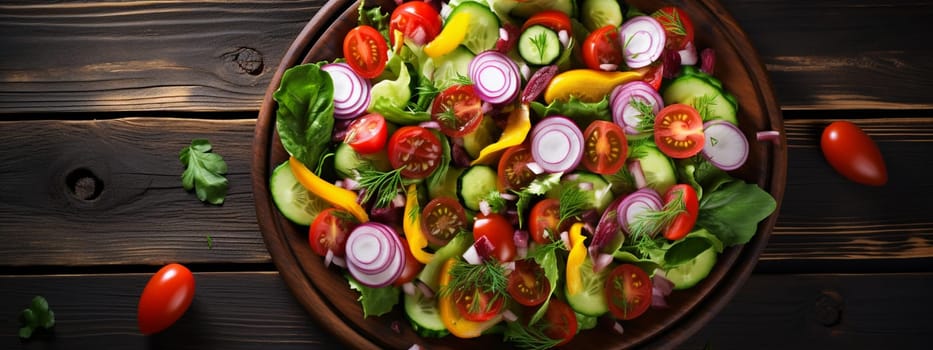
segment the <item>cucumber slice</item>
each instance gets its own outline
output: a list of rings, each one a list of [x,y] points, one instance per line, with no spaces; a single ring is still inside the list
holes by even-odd
[[[694,105],[699,98],[712,98],[708,115],[703,117],[713,120],[724,120],[737,125],[738,121],[736,116],[737,106],[733,98],[721,89],[721,83],[713,77],[703,77],[696,75],[687,74],[677,78],[668,85],[665,89],[662,96],[666,105],[677,103],[681,103],[690,105]]]
[[[685,263],[672,268],[666,271],[666,278],[674,283],[674,289],[677,290],[687,289],[692,287],[707,277],[714,267],[718,257],[716,251],[711,247],[691,260]]]
[[[391,169],[391,164],[388,159],[387,153],[383,150],[371,155],[361,155],[355,151],[347,143],[341,143],[337,148],[334,155],[334,168],[338,175],[343,178],[355,178],[356,175],[354,170],[372,169],[380,171],[386,171]]]
[[[527,0],[517,4],[511,9],[510,14],[517,17],[524,18],[528,18],[541,11],[551,9],[560,11],[565,13],[572,18],[575,17],[575,1],[571,0]]]
[[[556,32],[542,25],[533,25],[523,31],[519,37],[517,45],[520,56],[529,64],[541,66],[551,64],[560,56],[562,49],[562,45]]]
[[[286,218],[295,223],[300,225],[309,226],[318,213],[329,207],[329,205],[326,201],[310,192],[301,185],[295,177],[286,161],[274,169],[270,177],[270,190],[274,203],[279,210]]]
[[[664,155],[659,149],[654,146],[642,146],[632,155],[639,161],[644,174],[647,186],[662,194],[677,183],[676,172],[672,160]]]
[[[583,0],[581,7],[581,16],[582,22],[586,28],[592,31],[607,25],[611,25],[617,27],[621,25],[623,21],[623,17],[622,10],[617,0]]]
[[[583,290],[578,293],[574,294],[567,293],[565,284],[565,294],[567,298],[568,305],[576,312],[588,316],[599,316],[609,312],[608,303],[605,294],[605,281],[611,269],[607,268],[598,273],[593,272],[592,259],[588,256],[579,268],[583,286]]]
[[[430,181],[426,181],[428,184],[428,191],[430,198],[446,197],[457,198],[457,180],[464,170],[463,168],[449,167],[444,179],[436,182]]]
[[[477,165],[469,168],[458,178],[458,196],[462,204],[467,208],[476,211],[480,210],[479,205],[480,201],[491,192],[497,189],[497,172],[491,167],[483,165]]]
[[[478,54],[484,51],[494,48],[499,38],[499,19],[489,8],[482,4],[472,1],[466,1],[456,6],[451,13],[450,17],[456,16],[459,13],[469,13],[470,17],[470,28],[461,44],[474,54]]]
[[[463,146],[469,156],[474,159],[478,158],[482,149],[491,144],[497,141],[501,131],[496,127],[495,120],[490,117],[483,117],[482,121],[477,129],[473,132],[464,136],[463,139]]]
[[[445,89],[453,84],[457,80],[458,76],[469,77],[469,65],[474,56],[470,51],[463,47],[458,47],[453,51],[440,57],[432,59],[435,67],[433,76],[435,87],[441,90]]]
[[[604,211],[609,205],[613,199],[612,193],[606,189],[610,185],[602,176],[589,172],[582,171],[576,172],[571,175],[577,177],[572,181],[562,181],[562,185],[549,190],[546,195],[549,198],[560,199],[561,189],[566,186],[579,186],[580,183],[588,183],[592,184],[593,189],[586,192],[592,195],[590,201],[591,207],[600,212]]]
[[[420,336],[438,338],[445,336],[449,333],[441,319],[437,307],[436,299],[425,298],[419,290],[412,294],[405,294],[403,302],[406,315],[411,324],[414,331]]]

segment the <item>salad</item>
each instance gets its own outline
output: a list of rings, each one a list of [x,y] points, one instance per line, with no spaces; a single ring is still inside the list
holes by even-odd
[[[310,248],[331,268],[344,273],[351,288],[359,291],[364,317],[377,317],[400,307],[419,336],[468,338],[497,333],[517,347],[538,349],[563,345],[602,320],[612,320],[621,337],[626,323],[646,313],[665,312],[665,298],[674,290],[691,288],[708,276],[723,249],[746,243],[755,235],[758,223],[775,211],[776,202],[767,192],[730,174],[745,164],[750,142],[738,127],[736,100],[713,74],[715,52],[695,47],[693,26],[686,11],[670,6],[648,11],[614,0],[456,0],[403,2],[393,9],[359,7],[359,24],[344,36],[342,58],[295,66],[286,71],[276,93],[276,131],[290,158],[271,172],[270,191],[278,209],[289,220],[308,229]]]

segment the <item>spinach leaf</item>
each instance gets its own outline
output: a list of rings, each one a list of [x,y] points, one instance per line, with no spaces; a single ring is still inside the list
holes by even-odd
[[[735,180],[726,172],[718,168],[703,157],[699,156],[683,160],[678,163],[678,171],[681,178],[693,187],[696,191],[699,199],[703,198],[704,193],[714,192],[721,186],[727,183]]]
[[[356,280],[350,275],[346,275],[351,288],[360,292],[360,296],[358,300],[362,304],[364,314],[364,318],[371,316],[379,316],[391,311],[395,304],[397,304],[400,297],[399,288],[390,286],[379,288],[374,288],[363,285]]]
[[[704,228],[721,240],[724,246],[732,246],[746,243],[756,234],[757,224],[776,210],[776,201],[766,192],[756,185],[746,183],[740,180],[736,180],[723,185],[715,191],[705,194],[700,203],[700,208],[696,225]]]
[[[329,147],[334,124],[333,82],[330,75],[320,69],[321,63],[312,64],[308,63],[290,68],[284,74],[280,86],[273,95],[274,100],[279,104],[276,113],[276,127],[282,143],[286,151],[310,169],[315,169],[322,153]]]
[[[710,248],[713,244],[709,240],[703,237],[686,237],[672,244],[664,254],[664,264],[666,269],[672,268],[693,260],[697,256]]]

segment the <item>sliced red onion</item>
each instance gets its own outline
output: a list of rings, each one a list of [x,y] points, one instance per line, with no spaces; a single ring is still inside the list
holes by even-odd
[[[571,242],[569,236],[569,232],[567,231],[563,231],[560,235],[561,240],[564,244],[565,248],[569,251],[572,247]]]
[[[521,99],[522,103],[529,103],[537,99],[557,73],[559,68],[555,65],[549,65],[539,69],[529,78],[527,78],[527,83],[521,95]],[[523,71],[523,76],[527,77],[527,75]]]
[[[662,209],[663,203],[661,196],[655,190],[646,187],[638,190],[624,198],[620,204],[617,212],[619,223],[623,230],[628,234],[632,234],[629,223],[639,216],[648,211],[658,211]],[[658,233],[652,231],[652,235]]]
[[[531,139],[531,149],[532,157],[539,166],[547,172],[554,173],[563,172],[574,169],[580,162],[583,156],[583,136],[581,131],[570,119],[560,116],[553,116],[542,119],[532,130]]]
[[[532,75],[531,70],[531,68],[527,65],[528,64],[523,62],[519,64],[519,69],[523,79],[528,80],[529,80]]]
[[[570,44],[570,36],[567,30],[561,30],[556,34],[558,34],[558,38],[562,46],[565,48]]]
[[[416,287],[413,282],[407,282],[402,285],[402,291],[407,295],[411,295],[411,296],[415,295],[416,291]]]
[[[641,122],[643,118],[642,112],[634,106],[639,102],[651,107],[652,113],[657,114],[664,106],[664,101],[660,94],[649,84],[643,81],[637,80],[614,88],[610,96],[611,108],[611,112],[614,122],[623,127],[626,133],[631,135],[640,133],[636,128]]]
[[[533,162],[530,162],[526,163],[526,167],[533,173],[536,175],[540,175],[546,171],[539,165],[535,162],[531,161]]]
[[[356,227],[349,235],[346,245],[346,251],[347,267],[353,277],[363,284],[375,288],[383,287],[395,281],[402,272],[406,258],[401,241],[394,229],[384,224],[373,222],[367,222]]]
[[[778,131],[761,131],[755,134],[758,141],[767,141],[771,142],[775,144],[779,144],[781,140],[781,133]]]
[[[625,237],[620,226],[617,216],[618,208],[624,197],[619,197],[612,201],[600,217],[590,243],[591,255],[594,253],[611,253],[619,249],[624,242]]]
[[[392,205],[397,208],[401,208],[405,206],[406,204],[406,197],[399,193],[394,197],[392,201]]]
[[[609,254],[597,252],[596,253],[594,249],[590,249],[590,254],[593,261],[593,270],[595,273],[599,273],[603,270],[610,265],[613,260],[613,255]]]
[[[323,65],[321,69],[328,72],[333,82],[334,117],[338,119],[347,119],[356,117],[363,113],[369,105],[371,101],[371,84],[368,80],[363,78],[353,71],[347,63],[332,63]]]
[[[628,170],[632,175],[634,179],[637,190],[638,189],[647,188],[647,181],[644,174],[643,170],[640,164],[640,161],[636,159],[631,161],[628,165]]]
[[[324,257],[324,265],[325,267],[329,267],[335,255],[334,254],[333,250],[329,249],[328,249]]]
[[[615,322],[613,326],[613,330],[615,331],[620,335],[624,334],[624,329],[620,322]]]
[[[432,120],[428,121],[425,121],[418,124],[419,126],[427,129],[436,130],[440,130],[441,128],[440,124],[436,121]]]
[[[339,267],[344,268],[348,267],[347,266],[346,261],[343,257],[335,256],[334,256],[331,261],[332,264]]]
[[[661,294],[658,290],[652,288],[652,293],[651,308],[665,308],[669,307],[666,301],[666,296]]]
[[[714,72],[715,63],[716,59],[715,51],[711,48],[706,48],[701,51],[700,56],[701,66],[700,70],[704,73],[712,75]]]
[[[698,62],[699,58],[698,57],[697,50],[693,42],[688,42],[684,49],[680,50],[677,52],[680,58],[681,65],[694,65]]]
[[[474,83],[473,87],[479,97],[484,101],[494,104],[502,104],[512,101],[519,93],[521,82],[521,78],[518,66],[506,55],[497,51],[486,51],[473,58],[468,67],[469,77]]]
[[[500,37],[496,43],[496,51],[503,53],[508,53],[514,46],[517,41],[519,28],[513,24],[509,23],[505,23],[499,30]]]
[[[658,290],[661,295],[666,296],[670,294],[675,286],[673,282],[666,278],[666,275],[664,271],[656,268],[654,275],[652,277],[652,288]]]
[[[748,142],[745,136],[738,127],[731,123],[724,121],[712,121],[704,124],[704,136],[706,139],[702,151],[705,158],[709,160],[712,164],[725,171],[731,171],[740,168],[747,160],[749,148]]]
[[[625,21],[620,28],[620,32],[619,36],[623,50],[623,57],[626,63],[629,68],[639,68],[647,66],[658,59],[663,51],[666,43],[666,35],[664,30],[660,23],[652,17],[648,16],[635,16]]]
[[[486,236],[480,236],[468,250],[462,255],[465,261],[472,265],[476,265],[480,264],[490,256],[494,249],[494,247]]]
[[[508,322],[514,322],[518,320],[518,316],[513,312],[509,309],[506,309],[503,313],[502,315],[504,320]]]
[[[430,299],[433,298],[436,294],[434,290],[427,284],[419,279],[414,279],[413,283],[420,291],[423,297]]]

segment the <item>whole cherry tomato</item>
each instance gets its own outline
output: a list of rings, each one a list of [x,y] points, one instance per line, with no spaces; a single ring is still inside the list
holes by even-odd
[[[138,306],[138,327],[142,333],[148,335],[160,332],[173,324],[184,314],[192,302],[195,291],[195,283],[193,274],[184,266],[173,262],[161,268],[147,283],[142,293]]]
[[[874,141],[857,126],[849,121],[835,121],[825,128],[821,138],[821,147],[824,155],[828,162],[838,173],[855,182],[867,185],[880,186],[886,184],[888,177],[885,163],[881,153]]]

